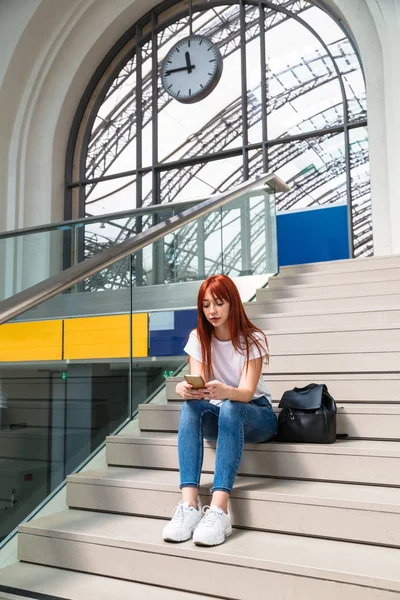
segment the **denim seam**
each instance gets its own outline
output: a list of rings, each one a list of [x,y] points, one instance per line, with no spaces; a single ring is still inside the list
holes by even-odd
[[[231,492],[239,467],[243,455],[244,439],[244,426],[243,409],[241,405],[240,410],[240,416],[241,426],[240,435],[242,450],[238,459],[236,462],[235,469],[235,474],[233,478],[234,479],[229,482],[230,484],[229,490],[228,488],[220,488],[219,486],[216,488],[212,488],[211,492],[215,489],[223,489],[223,491]]]
[[[213,493],[215,491],[222,491],[226,492],[230,494],[232,490],[232,489],[227,488],[218,486],[219,487],[214,487],[210,489],[210,492]]]
[[[199,455],[199,462],[197,470],[198,476],[198,482],[197,487],[200,487],[201,471],[204,459],[204,448],[203,425],[203,418],[206,413],[212,413],[213,415],[213,411],[205,409],[202,413],[200,417],[199,440],[199,446],[200,450]]]
[[[235,472],[235,476],[232,482],[231,483],[231,489],[232,489],[234,482],[234,480],[236,477],[240,464],[243,455],[244,443],[244,424],[243,411],[241,408],[241,415],[240,413],[241,421],[240,439],[242,450],[242,451],[236,464]]]
[[[193,482],[189,482],[187,483],[181,483],[179,487],[181,490],[184,486],[185,487],[199,488],[199,484]]]

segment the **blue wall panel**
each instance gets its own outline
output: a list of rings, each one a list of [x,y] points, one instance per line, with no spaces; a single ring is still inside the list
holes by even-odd
[[[340,205],[323,208],[281,213],[277,215],[277,237],[279,266],[283,266],[343,259],[349,258],[347,205]]]
[[[149,334],[150,342],[149,356],[169,356],[184,355],[183,350],[190,332],[193,329],[197,326],[197,309],[189,309],[187,310],[174,311],[174,316],[173,323],[170,317],[171,311],[165,312],[169,319],[164,319],[164,323],[169,322],[172,328],[166,329],[165,323],[162,329],[152,329],[151,319],[150,322],[150,330]],[[161,316],[163,313],[157,312],[157,322],[163,321]]]

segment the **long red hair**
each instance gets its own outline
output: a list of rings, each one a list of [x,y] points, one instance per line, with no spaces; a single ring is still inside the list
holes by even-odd
[[[228,320],[230,336],[234,349],[246,355],[246,369],[250,358],[250,350],[253,345],[257,347],[261,355],[265,354],[265,348],[268,353],[268,343],[265,334],[250,321],[246,314],[237,288],[234,282],[226,275],[215,275],[208,278],[204,281],[199,289],[197,303],[198,315],[197,334],[201,346],[202,356],[202,361],[204,366],[205,374],[208,379],[213,377],[211,354],[211,345],[214,334],[214,328],[204,315],[203,304],[207,291],[217,300],[224,300],[230,303],[230,310]],[[260,337],[265,344],[260,343]]]

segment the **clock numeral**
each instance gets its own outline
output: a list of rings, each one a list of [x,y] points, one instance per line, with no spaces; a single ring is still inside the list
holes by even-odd
[[[177,98],[180,94],[180,90],[179,89],[176,95],[177,95]]]
[[[191,96],[191,89],[189,89],[189,96]]]
[[[206,50],[209,51],[213,51],[214,50],[213,46],[211,46]]]
[[[171,83],[168,87],[168,89],[171,89],[173,86]]]
[[[209,62],[216,62],[216,61],[215,57],[214,59],[210,59]]]
[[[201,39],[199,43],[199,46],[201,46],[204,40],[205,39]]]
[[[209,72],[208,74],[209,76],[213,76],[213,73]]]
[[[204,86],[202,83],[201,84],[200,82],[200,86],[203,90]]]

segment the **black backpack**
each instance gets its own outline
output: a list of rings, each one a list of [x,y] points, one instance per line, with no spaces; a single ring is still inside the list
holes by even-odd
[[[326,385],[312,383],[303,388],[295,388],[284,393],[279,404],[280,412],[278,418],[278,427],[276,441],[294,443],[300,442],[305,443],[333,443],[336,439],[336,402],[329,393]]]

